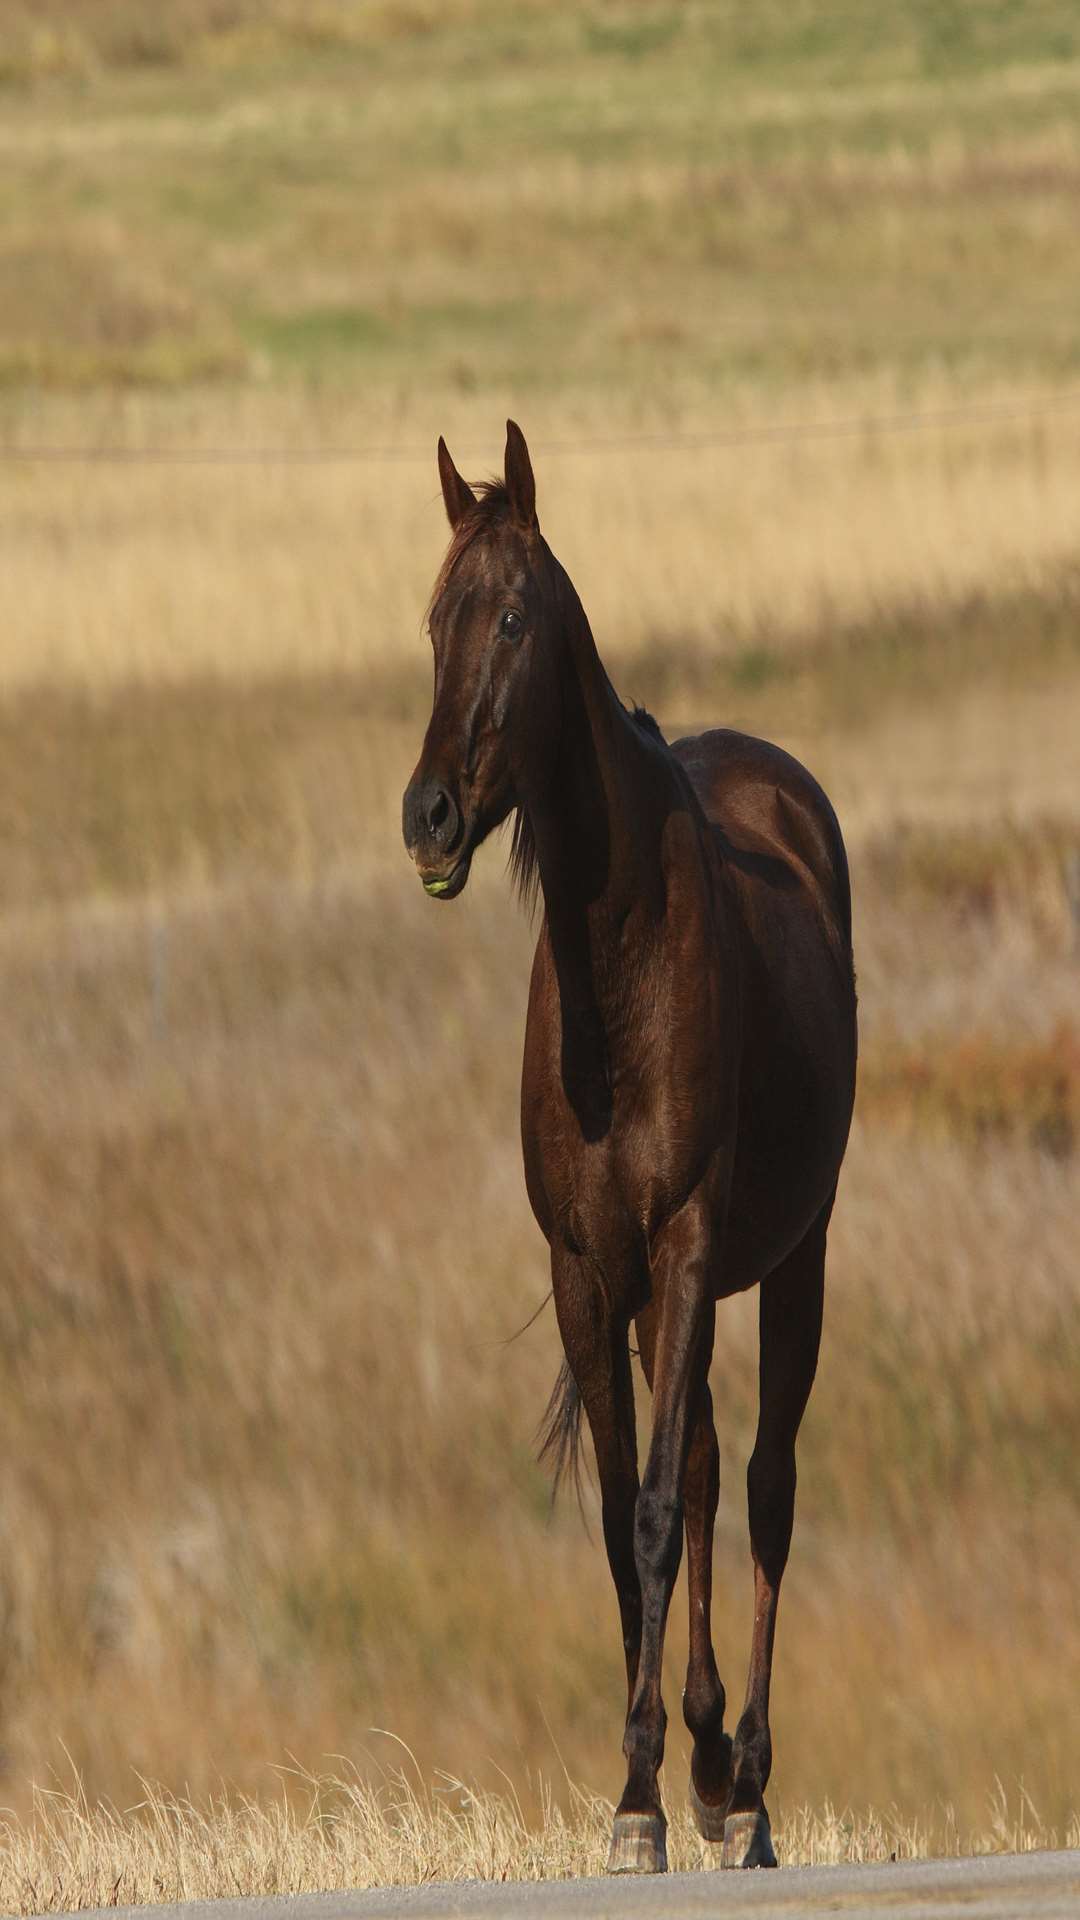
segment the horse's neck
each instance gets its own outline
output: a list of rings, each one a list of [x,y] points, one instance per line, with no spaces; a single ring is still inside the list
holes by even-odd
[[[565,1010],[601,1022],[608,1034],[620,1024],[618,1000],[637,991],[635,967],[628,964],[627,936],[639,933],[636,923],[643,918],[658,921],[663,915],[664,880],[660,865],[660,835],[671,798],[657,749],[619,702],[602,666],[584,612],[571,588],[566,614],[567,668],[559,754],[529,804],[549,930]],[[643,942],[633,941],[639,956]]]

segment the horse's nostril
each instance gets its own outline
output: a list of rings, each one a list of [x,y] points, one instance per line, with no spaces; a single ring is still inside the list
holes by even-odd
[[[445,852],[453,844],[459,828],[460,820],[458,808],[451,792],[438,781],[433,780],[424,789],[421,805],[422,817],[430,844]]]

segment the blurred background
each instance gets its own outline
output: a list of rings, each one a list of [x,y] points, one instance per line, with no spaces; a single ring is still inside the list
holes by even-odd
[[[576,582],[617,686],[674,732],[722,722],[769,734],[809,761],[835,800],[852,850],[864,1054],[856,1122],[834,1221],[822,1367],[802,1435],[799,1511],[777,1642],[774,1809],[875,1804],[976,1827],[1006,1800],[1064,1834],[1080,1759],[1078,1132],[1080,1128],[1080,26],[1068,0],[755,0],[516,0],[68,0],[0,0],[0,1797],[13,1808],[70,1753],[91,1793],[130,1799],[135,1771],[200,1795],[222,1779],[261,1794],[286,1756],[378,1766],[407,1741],[425,1778],[439,1767],[536,1799],[540,1778],[618,1790],[622,1654],[592,1493],[552,1508],[533,1438],[559,1359],[551,1310],[507,1346],[547,1292],[546,1252],[526,1206],[517,1135],[517,1084],[531,938],[492,845],[452,910],[427,902],[400,845],[399,808],[431,700],[423,610],[446,540],[433,453],[440,431],[470,478],[499,468],[507,412],[531,439],[543,528]],[[743,1474],[755,1422],[756,1304],[723,1307],[713,1372],[724,1473],[716,1561],[718,1660],[737,1710],[752,1620]],[[667,1653],[668,1797],[684,1795],[685,1598],[677,1591]]]

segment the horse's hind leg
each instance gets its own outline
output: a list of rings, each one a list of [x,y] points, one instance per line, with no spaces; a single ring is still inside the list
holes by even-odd
[[[723,1730],[725,1692],[716,1667],[711,1630],[713,1532],[719,1492],[719,1456],[711,1395],[705,1385],[684,1476],[684,1497],[690,1633],[689,1658],[683,1700],[684,1721],[694,1740],[691,1762],[690,1801],[698,1831],[708,1841],[722,1840],[731,1784],[732,1740]]]
[[[760,1287],[760,1407],[756,1441],[747,1473],[750,1534],[754,1566],[754,1623],[746,1702],[734,1737],[732,1798],[725,1826],[722,1866],[775,1866],[763,1796],[771,1769],[772,1754],[769,1721],[770,1682],[778,1597],[792,1535],[796,1481],[795,1440],[816,1370],[822,1321],[825,1244],[830,1205],[800,1244]]]

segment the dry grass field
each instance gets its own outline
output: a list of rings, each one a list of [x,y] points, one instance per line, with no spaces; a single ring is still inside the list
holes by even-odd
[[[1080,1108],[1080,290],[1071,235],[1080,165],[1080,35],[1066,6],[901,4],[869,34],[855,5],[534,5],[320,5],[180,0],[151,25],[133,0],[0,4],[0,1143],[0,1905],[6,1911],[470,1873],[555,1873],[595,1866],[618,1768],[622,1662],[593,1489],[552,1509],[533,1438],[559,1358],[551,1309],[515,1340],[548,1284],[520,1173],[516,1090],[531,938],[491,847],[452,909],[425,900],[400,845],[399,808],[431,692],[422,614],[444,539],[432,448],[442,430],[467,474],[496,466],[508,410],[534,445],[544,529],[576,580],[621,693],[651,705],[670,734],[719,720],[780,738],[825,779],[851,841],[863,1048],[857,1119],[834,1223],[823,1362],[800,1444],[800,1506],[778,1637],[773,1804],[782,1859],[860,1857],[1080,1840],[1080,1272],[1076,1257]],[[713,1376],[723,1461],[715,1602],[720,1669],[737,1704],[751,1625],[743,1476],[755,1415],[755,1302],[722,1309]],[[669,1633],[667,1790],[679,1863],[699,1858],[682,1810],[688,1754],[677,1709],[687,1635],[680,1587]],[[40,459],[79,448],[124,458]]]

